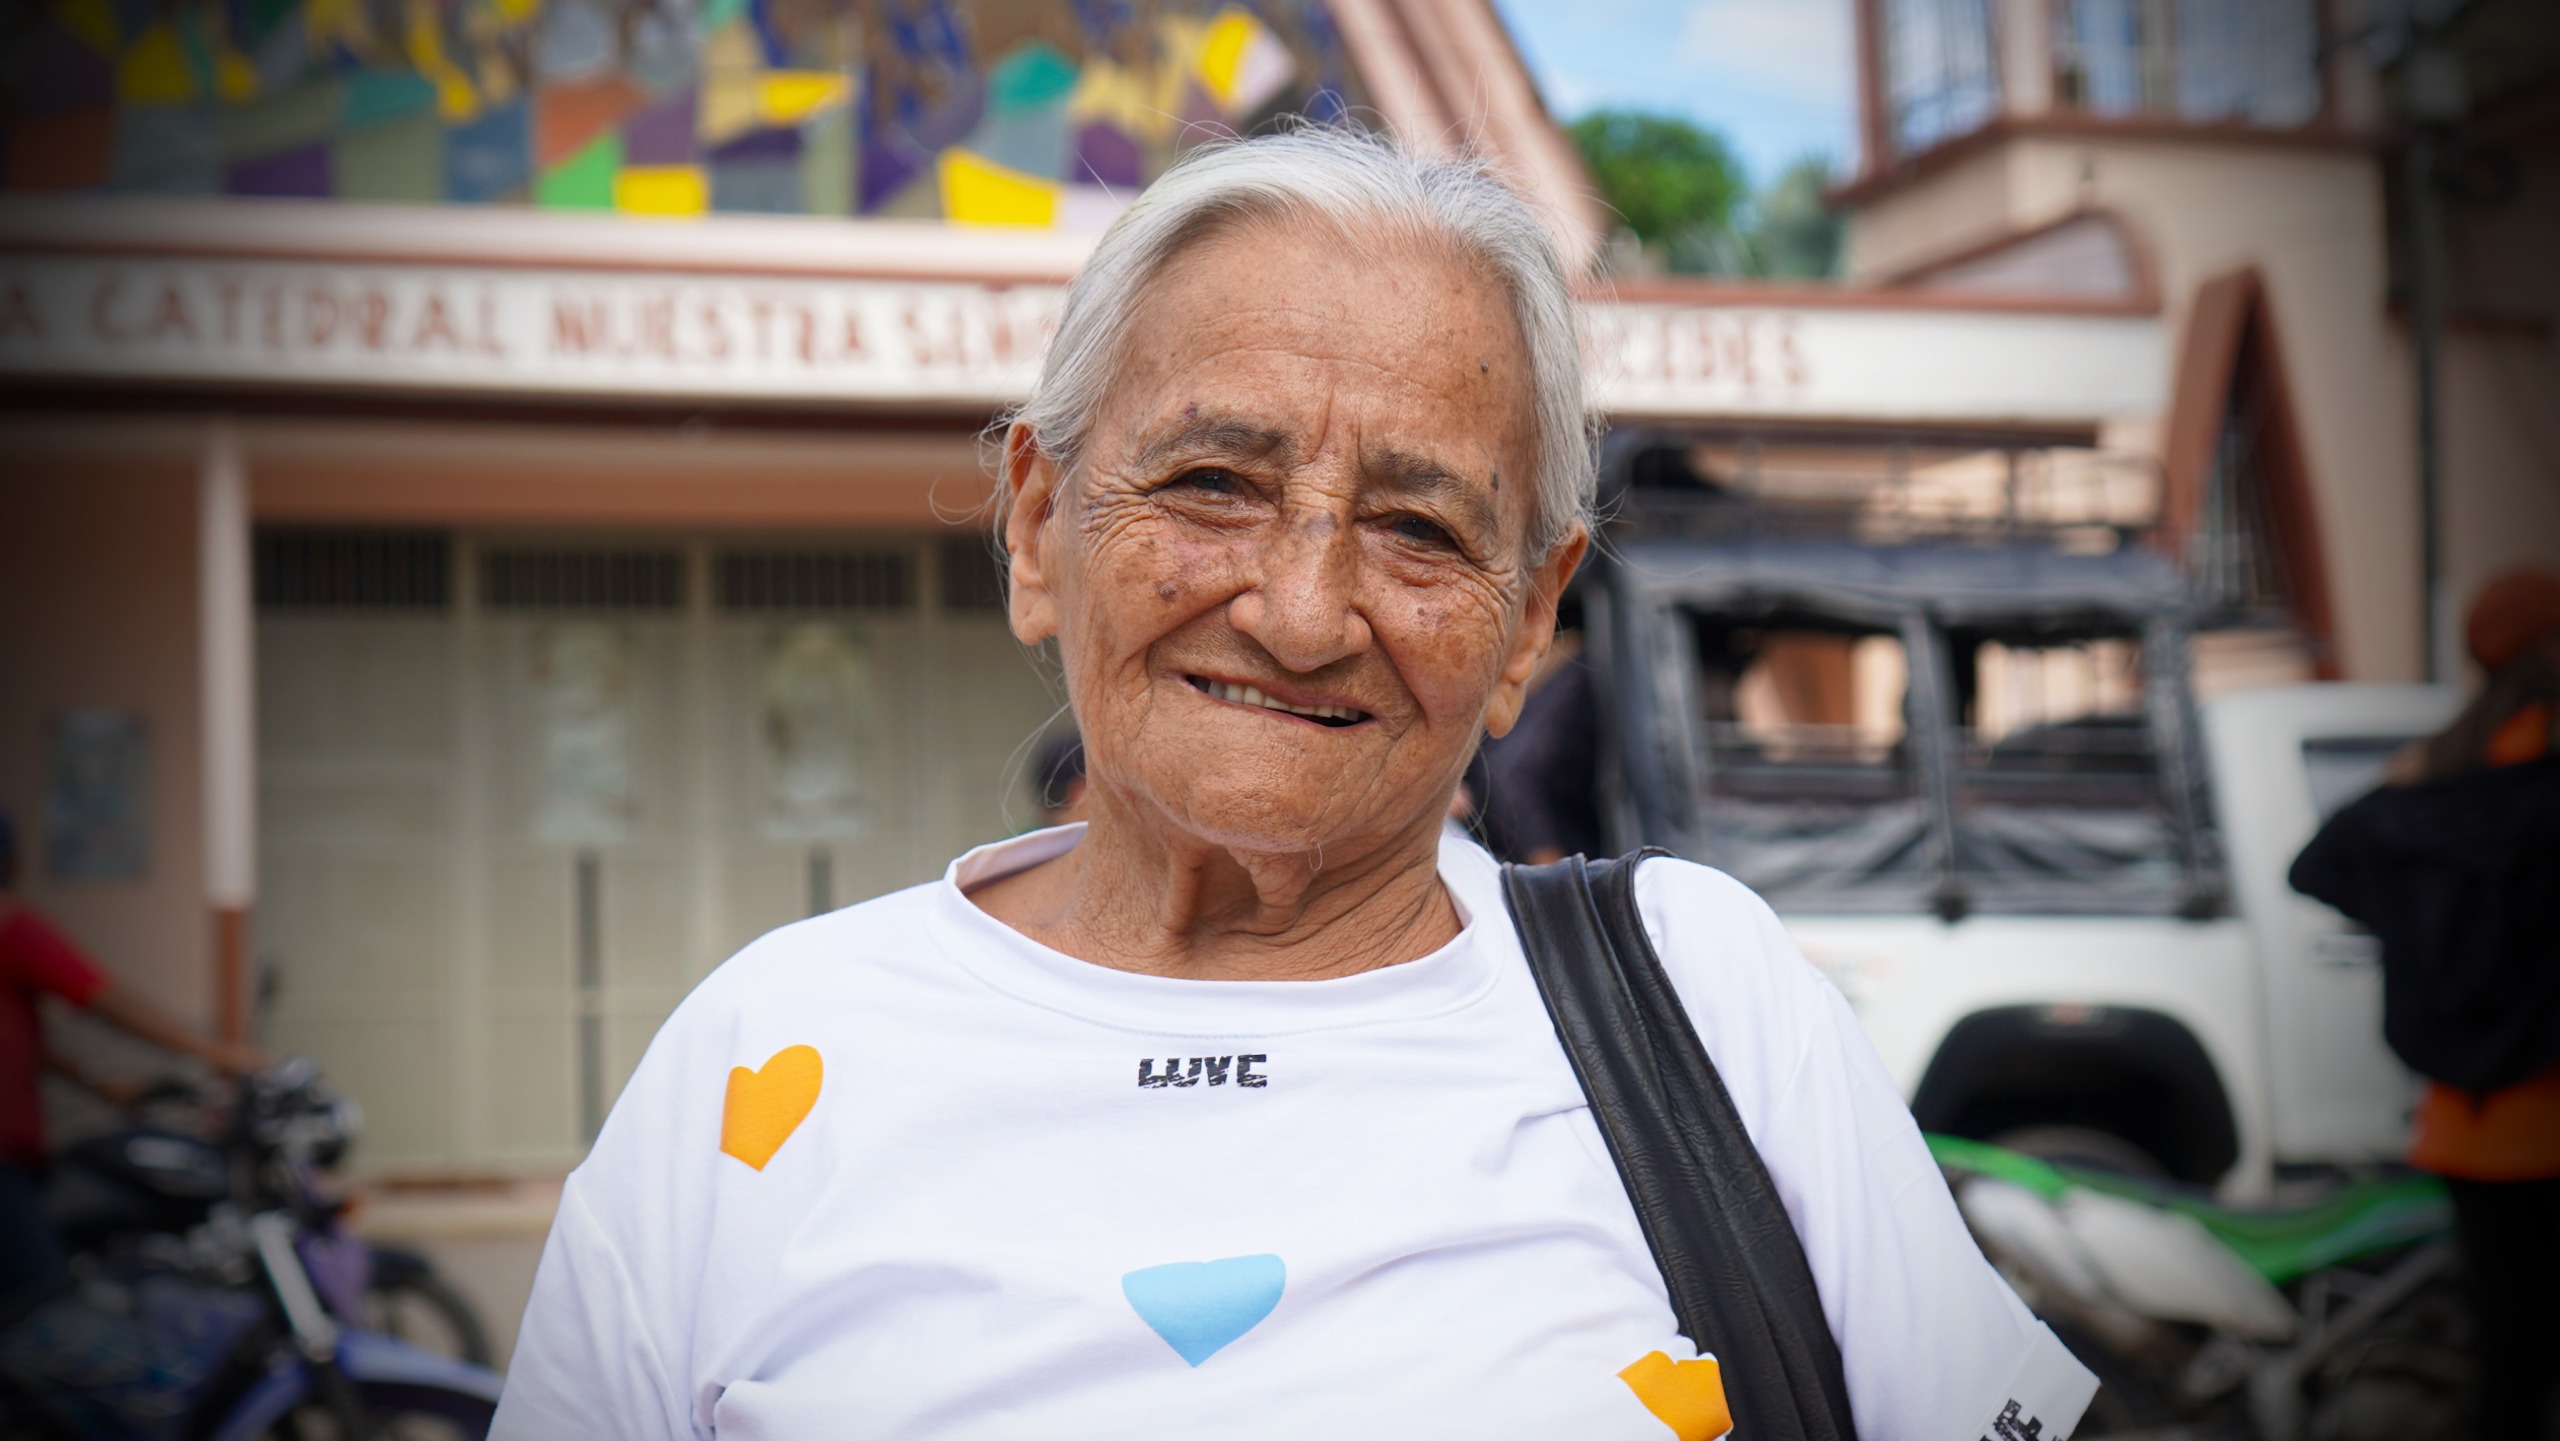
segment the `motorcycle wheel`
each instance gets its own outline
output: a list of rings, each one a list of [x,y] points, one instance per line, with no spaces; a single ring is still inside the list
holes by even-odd
[[[494,1418],[495,1405],[483,1399],[429,1387],[367,1383],[356,1388],[375,1425],[373,1441],[483,1441]],[[348,1441],[326,1408],[315,1404],[301,1408],[281,1420],[272,1433],[273,1441]]]
[[[365,1325],[370,1329],[433,1352],[484,1367],[494,1368],[494,1349],[473,1305],[437,1273],[422,1267],[415,1270],[383,1268],[365,1295]]]
[[[2015,1128],[1989,1138],[1991,1144],[2054,1164],[2147,1180],[2168,1180],[2169,1172],[2159,1160],[2143,1148],[2111,1132],[2087,1126],[2060,1124],[2040,1124]]]

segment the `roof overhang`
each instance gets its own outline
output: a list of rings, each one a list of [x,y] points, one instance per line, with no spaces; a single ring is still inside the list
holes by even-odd
[[[662,225],[521,211],[375,208],[342,204],[0,200],[0,375],[98,385],[258,387],[544,401],[682,402],[782,409],[881,408],[984,414],[1026,394],[1067,284],[1092,238],[889,221],[852,224],[777,217],[718,217]],[[1619,419],[1991,429],[2081,427],[2164,412],[2170,366],[2158,314],[2124,303],[1816,287],[1656,284],[1586,294],[1587,344],[1599,408]]]

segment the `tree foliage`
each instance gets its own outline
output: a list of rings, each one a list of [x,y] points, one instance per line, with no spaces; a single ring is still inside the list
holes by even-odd
[[[1683,118],[1604,108],[1585,115],[1572,125],[1570,133],[1603,196],[1639,240],[1665,256],[1732,231],[1735,211],[1748,192],[1743,172],[1721,137]]]
[[[1776,278],[1827,279],[1838,273],[1842,244],[1842,220],[1826,199],[1834,178],[1829,158],[1817,155],[1794,160],[1754,202],[1750,234],[1755,274]]]
[[[1764,192],[1753,194],[1745,172],[1720,134],[1679,116],[1604,108],[1584,115],[1569,131],[1604,199],[1658,265],[1675,272],[1813,279],[1836,275],[1841,249],[1841,223],[1825,198],[1833,178],[1828,158],[1810,155],[1789,165]]]

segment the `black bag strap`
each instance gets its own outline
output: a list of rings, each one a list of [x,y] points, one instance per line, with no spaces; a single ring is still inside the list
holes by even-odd
[[[1841,1359],[1801,1244],[1763,1162],[1647,936],[1633,890],[1640,861],[1667,852],[1648,847],[1611,862],[1572,857],[1549,865],[1503,867],[1504,893],[1546,1005],[1627,1189],[1685,1337],[1717,1358],[1737,1441],[1855,1441]]]

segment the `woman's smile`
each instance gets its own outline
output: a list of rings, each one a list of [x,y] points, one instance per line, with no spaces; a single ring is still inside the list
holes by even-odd
[[[1276,685],[1218,679],[1196,674],[1184,674],[1183,679],[1191,688],[1221,703],[1254,710],[1283,719],[1303,721],[1329,729],[1342,729],[1360,725],[1375,718],[1367,711],[1345,703],[1303,696]]]

